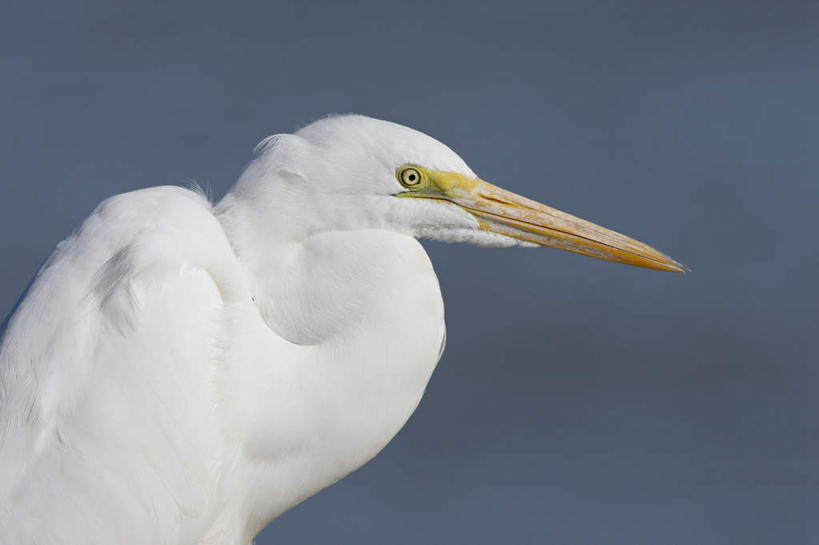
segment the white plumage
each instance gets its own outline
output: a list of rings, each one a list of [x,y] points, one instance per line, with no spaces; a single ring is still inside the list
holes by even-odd
[[[214,207],[198,192],[175,187],[154,187],[105,200],[46,262],[10,318],[0,346],[0,541],[4,544],[246,544],[274,517],[365,463],[393,437],[417,405],[442,349],[445,335],[443,306],[435,273],[416,236],[489,245],[546,244],[640,265],[679,271],[679,265],[637,242],[528,201],[515,201],[500,189],[480,181],[460,158],[440,142],[403,126],[359,116],[341,116],[319,121],[292,135],[277,135],[259,145],[258,154],[229,194]],[[535,212],[552,224],[529,221]],[[592,245],[594,232],[606,250]],[[409,183],[414,171],[424,184]]]

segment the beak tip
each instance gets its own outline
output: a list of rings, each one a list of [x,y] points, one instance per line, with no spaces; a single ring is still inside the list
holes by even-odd
[[[675,260],[669,258],[669,261],[672,267],[669,271],[683,274],[692,272],[692,269],[685,265]]]

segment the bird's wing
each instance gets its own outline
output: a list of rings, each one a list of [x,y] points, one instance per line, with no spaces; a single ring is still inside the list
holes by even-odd
[[[0,536],[35,533],[42,542],[50,542],[41,532],[70,532],[58,542],[91,543],[108,531],[111,542],[130,543],[136,528],[112,528],[111,513],[124,512],[161,532],[177,532],[158,518],[168,513],[194,520],[204,508],[206,477],[219,455],[218,426],[214,426],[218,402],[213,370],[220,355],[224,309],[238,275],[234,255],[205,197],[181,188],[159,187],[116,196],[102,203],[73,235],[58,245],[15,309],[0,340]],[[154,543],[174,541],[180,536],[156,535]]]

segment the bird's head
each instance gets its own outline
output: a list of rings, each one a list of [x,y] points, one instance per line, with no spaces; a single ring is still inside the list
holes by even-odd
[[[233,192],[255,202],[277,202],[277,233],[290,228],[295,236],[330,230],[387,229],[413,236],[446,241],[463,241],[485,246],[549,246],[597,258],[658,270],[685,272],[686,268],[660,252],[641,242],[503,189],[478,178],[461,158],[444,144],[418,131],[393,123],[358,115],[345,115],[321,119],[292,134],[271,136],[257,147],[258,158],[248,168]]]

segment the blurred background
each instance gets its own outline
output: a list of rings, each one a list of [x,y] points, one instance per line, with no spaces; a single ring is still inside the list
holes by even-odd
[[[816,354],[819,212],[819,2],[647,1],[313,2],[25,2],[5,1],[0,34],[0,317],[6,314],[45,257],[104,197],[151,185],[201,183],[218,200],[237,178],[257,142],[270,133],[291,131],[331,112],[358,112],[412,126],[448,143],[486,180],[646,241],[692,267],[685,276],[634,269],[553,250],[496,250],[427,242],[447,307],[448,346],[418,411],[390,445],[364,468],[280,517],[260,535],[257,544],[549,543],[578,545],[819,543],[819,372]]]

